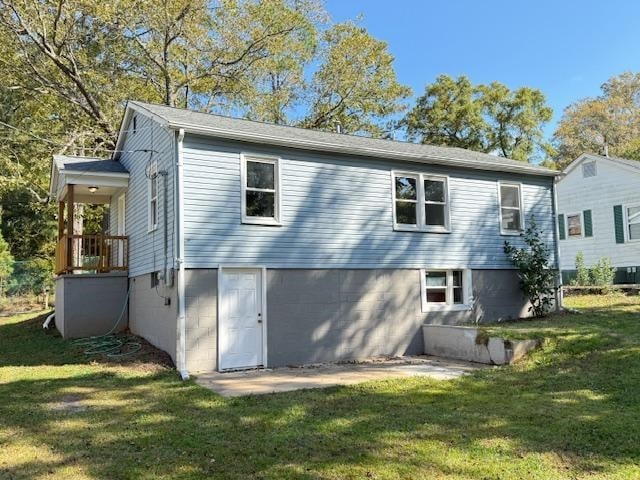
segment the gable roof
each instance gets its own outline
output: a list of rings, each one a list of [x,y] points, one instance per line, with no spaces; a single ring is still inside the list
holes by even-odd
[[[393,159],[474,169],[499,171],[555,177],[559,172],[523,162],[455,147],[444,147],[326,132],[241,119],[134,101],[129,101],[123,118],[116,148],[116,159],[123,146],[128,123],[134,111],[152,118],[169,129],[183,129],[188,133],[212,136],[221,138],[265,145],[281,146],[323,152],[348,154],[385,159]]]
[[[619,165],[628,169],[630,168],[640,174],[640,161],[631,160],[619,157],[609,157],[597,154],[589,153],[584,153],[577,158],[566,167],[562,172],[563,176],[567,175],[581,164],[584,160],[600,160],[610,162]]]
[[[119,162],[108,159],[92,157],[58,155],[54,155],[53,160],[57,169],[67,171],[93,173],[128,173],[127,169]]]
[[[50,198],[56,198],[60,192],[56,191],[59,179],[66,179],[72,176],[77,179],[85,179],[94,178],[98,176],[102,178],[112,178],[117,177],[118,181],[126,178],[128,182],[129,173],[122,163],[111,159],[79,156],[53,155],[49,180],[49,192]]]

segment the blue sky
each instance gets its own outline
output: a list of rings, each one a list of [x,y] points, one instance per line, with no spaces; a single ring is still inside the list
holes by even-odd
[[[544,130],[551,136],[565,106],[580,98],[598,95],[600,85],[612,76],[629,70],[640,71],[640,1],[600,0],[573,1],[463,0],[454,1],[408,0],[326,0],[326,7],[334,22],[355,19],[362,13],[361,23],[377,38],[387,42],[396,59],[396,70],[400,81],[413,89],[415,95],[421,95],[425,84],[433,82],[439,74],[468,75],[475,84],[497,80],[513,88],[527,85],[542,90],[554,112],[554,119]]]

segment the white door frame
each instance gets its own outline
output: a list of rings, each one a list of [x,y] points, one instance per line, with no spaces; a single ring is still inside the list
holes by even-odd
[[[117,235],[125,235],[126,223],[126,200],[125,193],[121,193],[117,198]]]
[[[117,198],[117,223],[116,227],[118,236],[122,236],[126,235],[126,195],[123,191]],[[118,246],[118,262],[120,266],[124,264],[125,253],[122,248],[125,243],[119,241],[116,243]]]
[[[218,299],[217,304],[217,365],[218,372],[227,370],[221,368],[221,360],[220,337],[222,330],[220,327],[221,321],[225,318],[226,312],[224,312],[223,304],[222,300],[224,291],[224,270],[232,269],[239,270],[258,271],[260,275],[261,304],[262,332],[262,368],[267,368],[267,323],[267,308],[266,267],[262,266],[252,266],[242,265],[222,264],[218,266],[218,271],[217,282],[218,282],[217,295]]]

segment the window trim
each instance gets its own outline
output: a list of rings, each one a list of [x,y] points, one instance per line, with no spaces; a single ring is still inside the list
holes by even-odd
[[[280,167],[281,157],[262,154],[246,153],[244,152],[240,154],[241,166],[241,223],[245,224],[249,224],[273,226],[281,226],[281,178]],[[271,189],[259,189],[247,187],[247,161],[258,163],[266,163],[274,165],[274,217],[259,217],[246,215],[246,196],[247,190],[252,191],[271,191]]]
[[[451,267],[449,268],[420,268],[420,275],[421,301],[421,309],[423,313],[438,311],[468,311],[472,309],[474,304],[472,282],[472,270],[465,267]],[[426,293],[427,288],[426,281],[426,272],[446,272],[446,303],[431,303],[427,302]],[[457,304],[453,302],[453,271],[462,271],[462,303]]]
[[[392,200],[393,228],[394,231],[405,231],[435,233],[451,233],[450,211],[449,176],[422,172],[398,170],[391,170],[391,186]],[[415,203],[417,211],[416,214],[416,225],[397,223],[396,202],[406,201],[396,198],[396,177],[407,177],[416,179],[416,198]],[[445,189],[444,216],[445,226],[430,225],[426,225],[425,205],[428,203],[425,199],[424,184],[425,180],[443,181]],[[441,204],[437,202],[428,202],[432,204]],[[407,201],[413,203],[415,201]]]
[[[524,232],[525,228],[524,207],[522,191],[522,182],[498,181],[497,184],[498,206],[499,212],[499,222],[500,234],[504,236],[519,236]],[[514,187],[518,187],[518,194],[520,218],[520,228],[517,230],[507,230],[503,229],[502,207],[501,190],[501,186]],[[507,209],[515,209],[515,207],[503,207]]]
[[[148,233],[151,233],[157,230],[159,222],[159,199],[158,164],[157,160],[153,160],[148,166],[147,181],[147,207],[148,229]],[[153,217],[151,205],[155,200],[155,207],[156,217],[154,220]],[[152,183],[155,182],[156,190],[155,197],[152,197]]]
[[[625,243],[630,242],[640,242],[640,238],[634,239],[630,238],[629,226],[628,209],[631,208],[636,208],[640,207],[640,203],[631,203],[629,204],[624,204],[623,207],[624,235],[625,233]]]
[[[576,212],[572,213],[565,214],[566,239],[574,239],[585,238],[584,225],[584,221],[583,212]],[[580,235],[571,235],[569,232],[569,217],[574,217],[578,216],[580,220]]]

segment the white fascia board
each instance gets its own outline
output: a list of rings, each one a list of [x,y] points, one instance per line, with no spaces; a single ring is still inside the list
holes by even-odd
[[[51,168],[50,176],[49,191],[49,199],[57,198],[57,194],[58,174],[57,169],[55,166],[55,161],[52,157]]]
[[[89,174],[81,172],[71,172],[63,171],[64,184],[89,185],[93,185],[106,187],[125,188],[128,186],[129,180],[128,174]]]
[[[133,113],[138,113],[152,119],[162,126],[167,127],[168,125],[165,119],[149,111],[142,106],[133,101],[129,101],[126,105],[123,117],[119,130],[114,152],[113,159],[118,159],[122,151],[126,139],[127,131]]]

